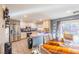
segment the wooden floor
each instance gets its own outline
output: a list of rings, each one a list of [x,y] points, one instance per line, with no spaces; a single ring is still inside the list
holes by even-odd
[[[29,50],[27,47],[27,40],[25,39],[23,40],[22,40],[15,42],[12,43],[12,53],[15,54],[31,54],[31,51],[33,50]]]

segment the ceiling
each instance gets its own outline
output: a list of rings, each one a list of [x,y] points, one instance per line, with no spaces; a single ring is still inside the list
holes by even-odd
[[[55,19],[59,18],[73,15],[74,10],[75,11],[78,11],[79,9],[79,4],[7,4],[6,6],[9,8],[10,12],[10,14],[11,18],[20,20],[24,19],[27,20],[27,19],[31,20],[44,19]]]

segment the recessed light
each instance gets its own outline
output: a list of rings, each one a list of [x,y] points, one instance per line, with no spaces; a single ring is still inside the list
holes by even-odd
[[[69,10],[67,11],[65,12],[67,13],[71,13],[73,11]]]
[[[39,21],[42,21],[42,19],[39,19]]]
[[[26,16],[28,15],[24,15],[24,18],[28,17]]]

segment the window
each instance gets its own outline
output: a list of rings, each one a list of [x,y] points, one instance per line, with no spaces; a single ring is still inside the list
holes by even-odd
[[[78,36],[79,38],[79,20],[70,20],[68,21],[61,21],[58,28],[58,30],[57,34],[58,32],[57,36],[59,39],[63,37],[64,32],[68,32],[73,35],[73,37],[74,41],[78,42],[79,41]],[[75,38],[74,39],[74,37],[75,37]],[[76,41],[76,39],[77,39],[77,40]]]

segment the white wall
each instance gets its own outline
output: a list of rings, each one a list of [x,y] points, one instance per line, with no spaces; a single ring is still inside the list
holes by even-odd
[[[0,6],[0,47],[1,53],[4,53],[4,43],[6,42],[5,33],[5,21],[3,19],[3,9],[1,5]]]

